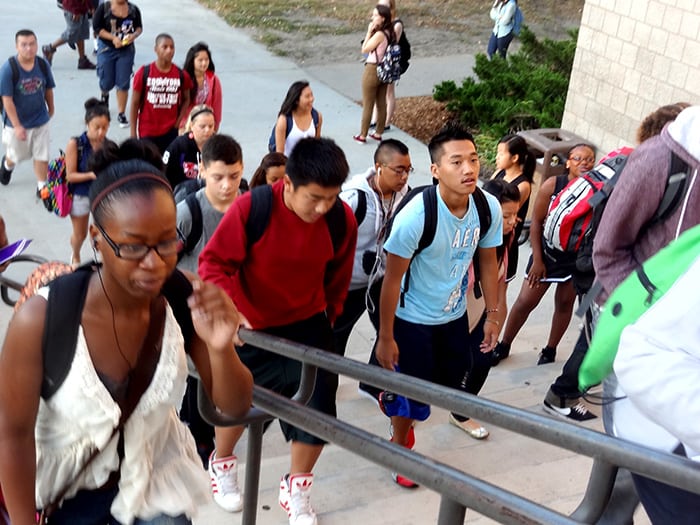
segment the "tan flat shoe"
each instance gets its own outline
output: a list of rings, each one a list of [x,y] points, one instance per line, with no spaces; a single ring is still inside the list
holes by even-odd
[[[477,422],[471,419],[461,422],[455,418],[453,414],[449,414],[449,423],[462,430],[475,439],[480,440],[486,439],[489,435],[489,431]]]

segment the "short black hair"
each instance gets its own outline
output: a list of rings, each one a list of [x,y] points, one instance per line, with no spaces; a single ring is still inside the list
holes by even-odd
[[[509,202],[514,202],[519,203],[520,199],[520,192],[517,186],[502,179],[492,179],[485,182],[482,189],[495,197],[500,203]]]
[[[239,143],[231,136],[224,134],[215,134],[205,142],[202,148],[202,162],[205,167],[213,162],[220,161],[227,165],[231,165],[242,161],[242,149]]]
[[[172,190],[163,172],[163,167],[159,152],[156,147],[149,142],[136,139],[128,139],[119,145],[111,142],[106,144],[94,154],[91,165],[97,176],[90,186],[89,197],[93,219],[97,224],[102,224],[105,218],[112,215],[112,207],[115,202],[136,194],[144,195],[152,193],[157,189],[168,190],[172,196]],[[134,178],[120,185],[119,180],[134,174],[143,174],[141,178]]]
[[[428,145],[430,157],[433,164],[437,164],[442,156],[443,152],[443,146],[446,142],[467,140],[471,142],[476,148],[476,144],[473,136],[466,128],[456,121],[450,121],[435,135],[433,136]]]
[[[380,162],[380,160],[385,160],[391,153],[403,155],[409,155],[409,149],[404,143],[396,139],[386,139],[381,141],[374,154],[374,163],[376,164]]]
[[[340,187],[346,179],[349,173],[349,167],[344,152],[331,138],[316,138],[308,137],[300,140],[293,149],[286,164],[286,172],[295,188],[315,183],[324,188]]]
[[[168,33],[163,32],[158,34],[155,39],[155,45],[157,46],[160,41],[164,39],[168,39],[172,41],[173,43],[175,42],[173,37]]]
[[[15,35],[15,43],[16,43],[19,37],[24,37],[33,36],[36,40],[36,35],[34,31],[29,29],[22,29],[18,31],[17,31]]]

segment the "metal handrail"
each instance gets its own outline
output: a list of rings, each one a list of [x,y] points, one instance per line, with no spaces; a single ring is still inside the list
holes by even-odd
[[[595,431],[428,382],[266,334],[243,329],[240,335],[247,343],[302,362],[304,367],[315,366],[458,413],[465,414],[509,430],[595,459],[584,498],[575,511],[567,517],[507,491],[402,447],[393,444],[380,437],[313,410],[259,387],[254,387],[253,404],[267,413],[267,418],[277,417],[386,467],[400,471],[442,495],[438,523],[442,525],[462,523],[466,507],[504,523],[593,523],[600,517],[610,497],[617,465],[659,481],[700,494],[700,465],[689,460],[605,435]],[[250,437],[246,471],[253,469],[257,478],[259,474],[263,423],[259,419],[250,424],[256,435]],[[255,505],[247,516],[244,505],[243,525],[255,524]],[[257,456],[251,454],[251,448],[257,448]],[[253,496],[257,504],[257,484]]]
[[[0,274],[0,297],[4,303],[10,306],[15,306],[16,301],[9,296],[9,290],[11,289],[21,293],[25,283],[17,281],[7,276],[7,270]],[[40,256],[25,253],[12,258],[9,263],[11,265],[16,262],[31,262],[39,265],[48,261],[46,259]]]

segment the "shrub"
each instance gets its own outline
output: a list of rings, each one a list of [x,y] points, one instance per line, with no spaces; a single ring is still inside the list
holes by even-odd
[[[457,114],[459,119],[472,130],[494,137],[501,137],[507,133],[519,130],[560,126],[567,93],[570,74],[576,46],[577,30],[569,31],[570,38],[562,41],[545,40],[539,41],[527,27],[523,27],[520,37],[521,45],[520,51],[508,55],[505,61],[497,56],[490,60],[483,54],[477,55],[474,72],[478,80],[467,77],[459,88],[453,81],[444,82],[434,87],[434,99],[447,103],[447,108]]]

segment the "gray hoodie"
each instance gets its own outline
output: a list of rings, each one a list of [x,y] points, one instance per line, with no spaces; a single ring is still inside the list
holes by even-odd
[[[408,185],[404,186],[394,199],[393,206],[388,218],[384,217],[383,207],[380,195],[370,187],[369,180],[377,174],[373,166],[363,174],[355,175],[343,185],[340,197],[345,202],[356,212],[358,204],[358,192],[363,192],[366,196],[366,213],[363,220],[358,225],[358,234],[350,290],[357,290],[368,286],[384,275],[385,269],[385,255],[382,248],[384,239],[379,237],[383,231],[385,224],[391,216],[399,203],[408,191]],[[379,260],[371,276],[364,271],[362,262],[363,254],[368,251],[378,254]]]

